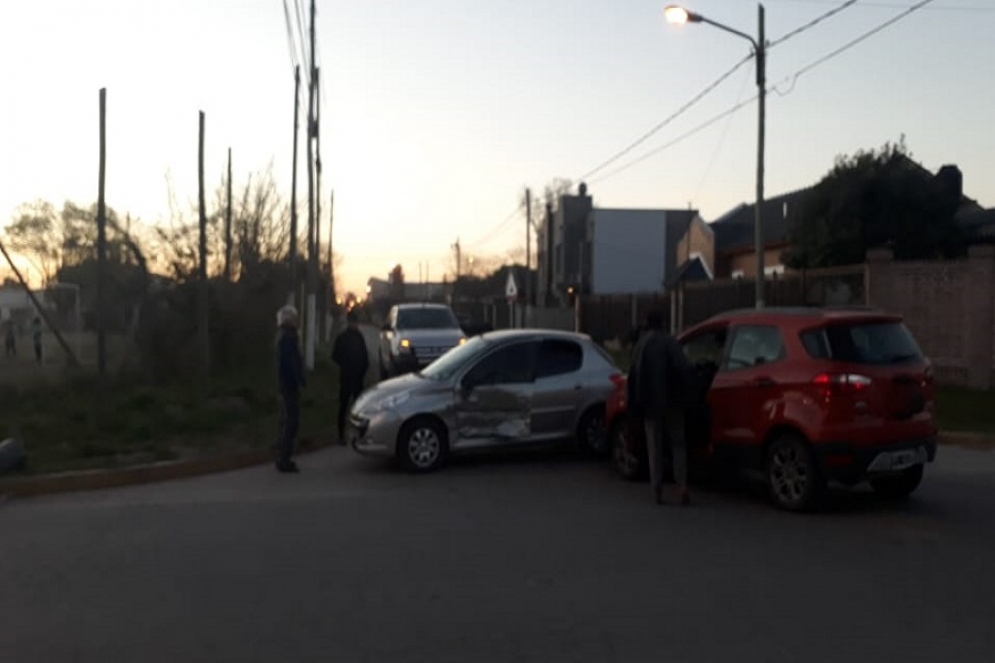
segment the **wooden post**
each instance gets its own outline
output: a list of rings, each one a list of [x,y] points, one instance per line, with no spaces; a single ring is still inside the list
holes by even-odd
[[[225,245],[224,268],[224,276],[226,283],[231,281],[232,230],[232,157],[231,148],[228,148],[227,186],[227,201],[225,227]]]
[[[298,289],[297,264],[298,246],[297,248],[298,232],[297,197],[297,175],[299,118],[300,66],[296,65],[295,71],[294,114],[293,147],[291,206],[291,219],[289,257],[290,281],[290,288],[289,303],[299,309],[297,294]]]
[[[200,358],[201,386],[206,394],[209,390],[210,368],[209,305],[209,296],[207,274],[207,239],[206,230],[207,226],[204,177],[204,157],[205,113],[200,110],[199,119],[198,167],[199,201],[199,286],[198,337],[200,349]]]
[[[312,0],[310,12],[310,53],[308,121],[307,136],[308,186],[308,256],[306,309],[305,316],[304,359],[306,370],[314,370],[314,331],[316,283],[317,274],[314,268],[315,246],[315,186],[313,148],[315,96],[315,0]]]
[[[106,309],[105,305],[106,293],[106,270],[107,250],[105,194],[106,154],[106,88],[101,88],[99,94],[99,161],[97,223],[98,236],[97,241],[98,262],[97,267],[97,288],[96,319],[98,335],[97,344],[97,354],[98,374],[101,379],[101,385],[106,372],[107,357],[106,336]]]

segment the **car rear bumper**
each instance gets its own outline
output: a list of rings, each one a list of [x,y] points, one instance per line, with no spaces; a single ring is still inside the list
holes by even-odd
[[[813,448],[826,479],[851,484],[856,483],[873,476],[901,471],[912,465],[933,462],[937,452],[937,438],[933,436],[924,438],[871,446],[859,446],[845,442],[835,442],[816,444]]]

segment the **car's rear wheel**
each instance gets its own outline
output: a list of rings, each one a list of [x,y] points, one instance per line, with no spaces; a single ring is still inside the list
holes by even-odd
[[[621,417],[613,423],[609,433],[612,449],[614,467],[619,476],[628,481],[638,481],[646,478],[647,472],[647,460],[644,455],[638,454],[631,443],[630,436],[630,423],[626,417]]]
[[[890,499],[899,499],[908,497],[917,489],[923,479],[924,471],[924,464],[919,464],[904,470],[899,474],[877,477],[870,479],[871,487],[877,494]]]
[[[825,492],[825,482],[812,452],[805,440],[794,434],[785,434],[775,439],[769,446],[766,461],[766,475],[770,497],[779,508],[794,511],[805,511],[817,506]]]
[[[428,417],[420,417],[405,424],[399,435],[397,453],[402,466],[409,471],[423,473],[434,471],[444,464],[448,456],[448,443],[446,433],[443,426],[438,422]]]
[[[578,425],[577,439],[582,449],[598,458],[606,458],[611,451],[610,439],[605,426],[605,408],[603,404],[598,406],[592,406],[583,414]]]

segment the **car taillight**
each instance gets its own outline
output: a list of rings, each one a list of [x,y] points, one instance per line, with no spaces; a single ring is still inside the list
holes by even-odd
[[[619,374],[614,374],[610,376],[610,380],[617,389],[621,389],[624,385],[626,380],[626,376]]]
[[[825,373],[817,375],[812,381],[812,384],[823,389],[827,396],[833,392],[842,393],[858,393],[866,391],[871,386],[872,382],[871,378],[859,374],[849,373]]]

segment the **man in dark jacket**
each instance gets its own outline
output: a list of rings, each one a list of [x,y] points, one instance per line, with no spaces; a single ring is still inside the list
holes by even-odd
[[[664,435],[669,439],[674,477],[680,502],[685,505],[690,503],[687,482],[687,451],[685,439],[685,409],[690,394],[694,393],[694,372],[676,339],[662,328],[662,313],[652,310],[647,317],[647,328],[635,347],[628,382],[630,408],[635,416],[641,417],[644,422],[652,485],[657,504],[662,504],[662,477],[664,465]]]
[[[358,327],[358,316],[351,310],[347,315],[347,328],[338,337],[334,345],[332,359],[340,368],[338,423],[339,444],[345,444],[345,429],[349,408],[353,400],[359,396],[364,387],[365,377],[369,367],[369,359],[367,347],[362,333]]]
[[[278,310],[277,319],[279,331],[276,344],[277,354],[277,372],[281,401],[280,426],[280,436],[277,443],[276,466],[278,471],[291,473],[300,471],[291,459],[298,434],[300,418],[300,391],[306,382],[298,335],[298,313],[294,307],[288,305]]]

